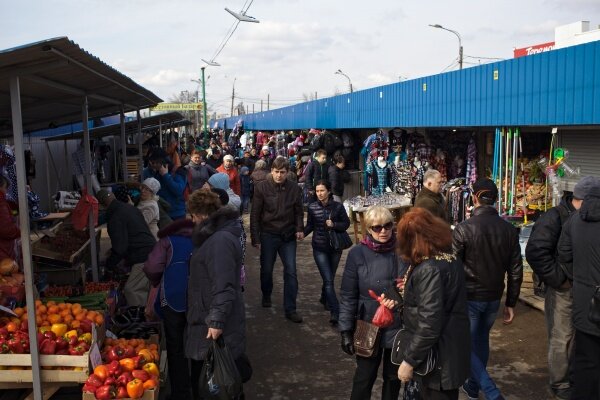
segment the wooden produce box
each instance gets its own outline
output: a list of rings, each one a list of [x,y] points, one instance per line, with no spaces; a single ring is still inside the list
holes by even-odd
[[[137,399],[138,400],[158,400],[159,393],[159,389],[157,386],[157,388],[145,391],[142,397]],[[84,391],[82,398],[82,400],[95,400],[95,398],[94,394],[90,393],[85,393]],[[131,398],[127,398],[123,400],[128,400]]]
[[[91,263],[90,239],[89,238],[84,242],[82,246],[71,254],[67,256],[62,252],[55,249],[44,243],[44,236],[32,243],[32,258],[38,265],[42,265],[54,267],[63,267],[72,268],[77,266],[84,262]],[[99,250],[100,246],[101,232],[101,228],[96,228],[96,249]],[[61,224],[56,227],[63,226]]]
[[[81,356],[61,355],[40,355],[41,376],[42,382],[47,383],[61,382],[68,383],[84,383],[87,379],[90,373],[90,350],[95,346],[100,346],[104,339],[106,331],[105,325],[98,328],[93,326],[92,331],[93,340],[91,349]],[[0,389],[5,388],[3,384],[20,383],[29,383],[33,382],[33,375],[31,369],[32,362],[30,354],[0,354],[0,368],[5,368],[0,370]],[[56,367],[75,367],[77,370],[48,369]],[[20,370],[10,369],[12,367],[19,367],[30,368]]]

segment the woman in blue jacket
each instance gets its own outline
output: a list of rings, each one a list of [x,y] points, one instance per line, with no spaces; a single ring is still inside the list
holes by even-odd
[[[318,180],[315,185],[315,191],[317,200],[309,205],[307,223],[304,232],[305,236],[313,232],[312,243],[313,255],[323,281],[320,301],[331,313],[330,324],[337,324],[339,315],[339,305],[334,286],[334,278],[343,252],[333,250],[330,245],[329,234],[331,230],[342,232],[346,231],[350,225],[350,221],[342,204],[333,200],[331,196],[331,184],[325,180]]]
[[[171,219],[175,220],[185,218],[186,214],[186,209],[185,205],[184,192],[187,182],[187,171],[184,167],[180,167],[174,170],[170,169],[171,164],[164,151],[155,151],[150,154],[148,167],[143,170],[143,180],[152,177],[159,181],[161,188],[157,193],[159,197],[168,202],[170,206],[169,215]]]

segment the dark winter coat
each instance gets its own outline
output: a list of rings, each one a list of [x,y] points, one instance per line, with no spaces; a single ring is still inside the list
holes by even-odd
[[[191,162],[186,166],[187,172],[188,170],[187,182],[192,192],[202,187],[208,180],[216,171],[213,167],[207,164],[195,164]]]
[[[470,327],[467,312],[467,300],[464,271],[461,262],[448,255],[444,257],[438,257],[427,260],[416,266],[410,275],[405,287],[403,321],[410,338],[407,344],[405,361],[415,367],[421,364],[433,346],[437,346],[438,354],[438,362],[435,370],[424,377],[415,376],[424,386],[437,390],[446,390],[455,389],[461,386],[470,373]]]
[[[322,179],[329,182],[329,169],[330,165],[328,163],[322,164],[315,160],[313,160],[307,168],[306,173],[305,184],[308,191],[314,191],[316,182]]]
[[[239,221],[239,212],[234,207],[223,207],[196,227],[193,234],[194,248],[190,262],[190,271],[188,289],[187,327],[185,349],[186,357],[197,360],[204,360],[211,340],[206,338],[209,327],[223,330],[223,338],[235,360],[245,351],[245,311],[240,282],[242,259],[242,250],[240,240],[242,230]]]
[[[255,170],[251,175],[251,177],[255,186],[260,182],[261,182],[267,179],[267,176],[270,172],[267,170]]]
[[[286,236],[290,236],[295,233],[304,232],[304,214],[300,189],[297,184],[286,179],[282,184],[277,184],[269,174],[266,180],[255,185],[253,201],[250,218],[251,239],[253,244],[260,244],[260,233],[264,232]]]
[[[0,259],[7,258],[15,259],[15,240],[20,237],[20,230],[17,226],[11,213],[10,208],[6,199],[6,195],[4,192],[0,192]]]
[[[329,237],[329,230],[333,229],[339,232],[344,232],[350,227],[350,221],[345,209],[341,203],[333,201],[331,198],[325,206],[319,201],[315,201],[308,206],[307,224],[304,230],[305,237],[312,232],[312,248],[318,250],[328,252],[334,251],[330,246]],[[334,225],[333,228],[328,228],[325,221],[331,219]]]
[[[425,187],[424,186],[420,192],[417,195],[415,199],[414,207],[418,207],[426,209],[431,212],[435,216],[447,221],[446,202],[443,195],[439,193],[434,192]]]
[[[563,225],[575,210],[571,203],[572,195],[565,195],[558,206],[552,208],[540,216],[534,225],[527,243],[526,250],[526,258],[530,266],[544,284],[558,290],[568,278],[573,278],[568,276],[566,270],[561,264],[558,259],[558,248],[557,248]]]
[[[373,251],[363,244],[359,244],[349,250],[343,274],[340,292],[340,311],[338,325],[340,332],[348,331],[354,332],[357,319],[371,321],[380,304],[368,294],[369,288],[379,294],[384,293],[389,289],[395,286],[395,280],[404,273],[404,265],[398,258],[394,251],[379,253]],[[395,313],[393,323],[390,327],[382,329],[381,347],[388,348],[393,347],[393,338],[402,325],[399,314]]]
[[[240,174],[239,176],[240,180],[241,194],[242,197],[250,197],[252,192],[252,188],[250,176],[249,174]]]
[[[500,217],[496,209],[491,206],[480,206],[475,209],[471,218],[457,225],[453,233],[453,248],[456,255],[463,263],[466,275],[467,296],[469,301],[480,301],[487,302],[500,300],[503,294],[505,277],[507,277],[507,285],[506,306],[514,307],[519,297],[520,289],[523,278],[523,269],[521,251],[517,229]]]
[[[331,190],[332,194],[343,198],[344,188],[344,174],[347,172],[343,170],[334,165],[330,166],[328,171],[329,181],[331,185]]]
[[[558,247],[559,255],[559,261],[572,271],[573,281],[573,321],[576,329],[591,335],[600,336],[600,325],[592,323],[588,318],[590,301],[596,289],[600,284],[600,188],[594,188],[584,199],[581,208],[572,215],[563,228]]]
[[[156,241],[149,228],[141,212],[134,206],[115,199],[111,202],[106,211],[107,227],[107,231],[111,241],[111,253],[106,262],[106,267],[110,269],[117,265],[124,258],[129,265],[145,262]]]

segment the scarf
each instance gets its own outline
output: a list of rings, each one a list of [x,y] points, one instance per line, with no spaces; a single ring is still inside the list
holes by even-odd
[[[395,249],[396,241],[396,232],[394,231],[389,241],[383,243],[376,241],[369,233],[361,240],[361,244],[365,245],[371,250],[377,253],[385,253],[393,251]]]

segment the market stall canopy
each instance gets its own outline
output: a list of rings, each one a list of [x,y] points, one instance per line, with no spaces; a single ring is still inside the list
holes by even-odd
[[[163,130],[177,127],[193,125],[193,123],[185,118],[180,112],[172,112],[170,113],[162,114],[144,118],[141,119],[141,126],[142,132],[158,130],[161,126]],[[113,124],[105,126],[89,129],[90,139],[98,139],[111,136],[117,136],[121,134],[121,124]],[[55,141],[77,139],[83,138],[83,130],[76,132],[44,138],[45,141]],[[138,120],[132,120],[125,123],[125,134],[133,134],[137,133],[138,127]]]
[[[89,119],[120,113],[122,106],[125,112],[146,108],[158,104],[162,99],[84,50],[66,37],[59,37],[0,51],[0,136],[7,137],[12,135],[11,100],[8,88],[11,77],[18,76],[20,80],[23,128],[25,132],[52,127],[81,120],[82,110],[82,97],[87,96],[88,101]]]

